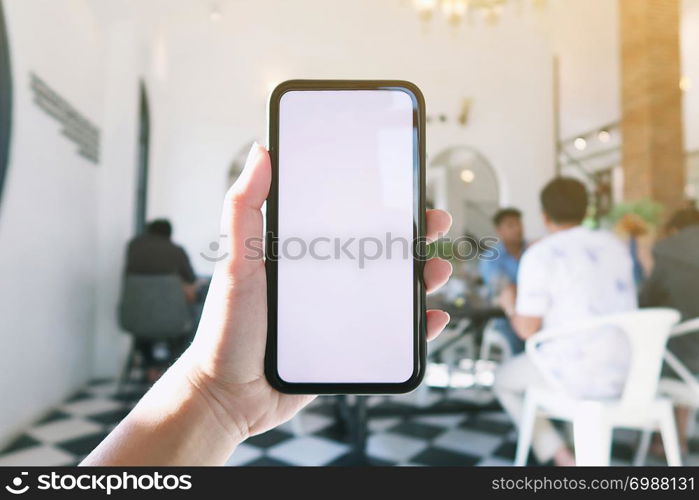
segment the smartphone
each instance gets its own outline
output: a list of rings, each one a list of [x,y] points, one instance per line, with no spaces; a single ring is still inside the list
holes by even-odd
[[[420,384],[425,370],[425,294],[422,273],[425,244],[425,107],[423,95],[414,84],[404,81],[324,80],[292,80],[276,86],[269,100],[269,148],[272,165],[272,183],[266,206],[266,232],[265,249],[268,295],[268,332],[265,369],[270,384],[281,392],[308,394],[365,394],[409,392]]]

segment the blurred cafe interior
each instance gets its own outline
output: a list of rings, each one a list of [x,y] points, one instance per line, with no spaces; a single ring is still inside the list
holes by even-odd
[[[448,311],[452,319],[441,336],[429,345],[427,374],[420,388],[401,396],[321,396],[288,423],[246,440],[231,455],[226,465],[391,465],[450,466],[603,464],[608,465],[699,465],[699,294],[699,0],[0,0],[0,465],[70,465],[79,463],[118,423],[191,340],[214,266],[221,251],[219,217],[223,194],[240,173],[252,143],[266,144],[266,102],[271,89],[286,79],[402,79],[418,84],[427,101],[427,199],[430,207],[449,210],[454,220],[448,237],[433,244],[433,253],[453,262],[453,277],[429,302]],[[577,359],[625,369],[594,378],[568,377],[566,370],[548,369],[536,353],[555,317],[582,304],[592,317],[575,316],[578,326],[608,314],[631,355],[619,360],[610,345],[591,335],[568,336],[564,349]],[[129,275],[163,274],[159,255],[136,256],[142,247],[157,248],[178,262],[158,298],[171,301],[164,318],[149,319],[175,325],[161,337],[141,336],[130,326],[149,297]],[[574,405],[591,398],[615,424],[584,425]],[[545,379],[567,395],[553,404],[539,385]],[[455,238],[469,246],[469,258],[456,258]],[[497,238],[497,257],[490,259],[483,238]],[[639,421],[637,414],[657,415],[657,420]],[[125,319],[125,303],[138,310]]]

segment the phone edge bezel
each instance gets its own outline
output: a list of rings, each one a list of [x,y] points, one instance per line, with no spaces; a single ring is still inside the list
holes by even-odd
[[[279,104],[283,94],[291,90],[364,90],[401,89],[410,93],[414,103],[414,123],[417,127],[417,163],[414,167],[413,183],[416,187],[413,216],[415,245],[424,245],[425,229],[425,181],[426,169],[425,126],[425,103],[423,94],[414,83],[403,80],[288,80],[277,85],[271,93],[267,103],[268,127],[267,141],[272,165],[272,179],[266,205],[265,257],[278,228],[278,175]],[[276,361],[277,347],[277,264],[274,260],[265,258],[265,265],[267,280],[267,338],[264,367],[267,380],[276,389],[283,393],[298,394],[397,394],[412,391],[423,381],[426,365],[426,322],[425,289],[423,277],[424,260],[414,257],[414,319],[415,357],[412,376],[404,382],[398,383],[297,383],[284,381],[278,374]],[[413,248],[417,255],[425,255],[424,248]]]

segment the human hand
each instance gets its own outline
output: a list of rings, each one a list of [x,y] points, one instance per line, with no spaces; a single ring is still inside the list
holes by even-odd
[[[263,363],[267,336],[266,277],[263,257],[252,256],[246,251],[245,242],[253,238],[261,239],[263,234],[263,217],[261,208],[268,194],[271,180],[270,159],[266,149],[254,144],[242,174],[226,195],[221,224],[221,234],[231,235],[227,238],[229,258],[217,264],[211,283],[199,328],[193,344],[185,355],[191,362],[191,381],[227,416],[243,438],[263,432],[286,421],[312,400],[315,396],[282,394],[270,386],[265,377]],[[428,293],[436,290],[448,280],[453,268],[446,260],[432,259],[425,264],[424,279]],[[431,209],[426,215],[427,237],[432,240],[449,230],[451,218],[447,212]],[[427,311],[427,338],[431,339],[437,336],[450,320],[448,314],[438,310]]]
[[[516,299],[516,285],[510,284],[503,288],[499,296],[497,297],[496,302],[503,310],[508,317],[512,317],[515,313]]]

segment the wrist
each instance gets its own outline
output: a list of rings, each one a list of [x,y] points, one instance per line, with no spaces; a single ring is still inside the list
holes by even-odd
[[[238,414],[217,381],[204,370],[194,363],[183,363],[185,366],[184,371],[186,383],[193,396],[204,409],[212,420],[212,424],[218,428],[235,447],[250,436],[250,430],[246,420],[242,415]]]
[[[110,435],[112,439],[107,439],[97,447],[83,463],[84,465],[141,466],[174,465],[223,465],[237,446],[247,436],[236,423],[231,421],[193,375],[185,360],[180,358],[163,376]]]

